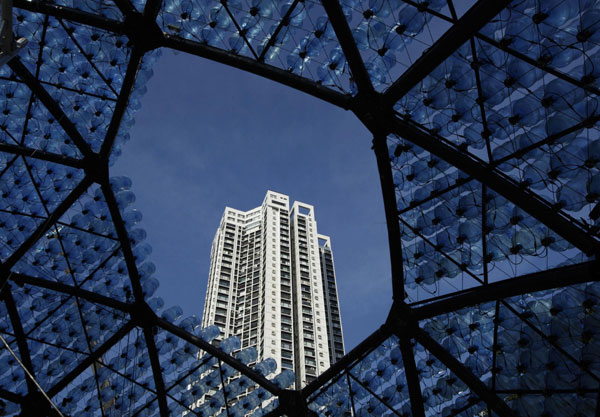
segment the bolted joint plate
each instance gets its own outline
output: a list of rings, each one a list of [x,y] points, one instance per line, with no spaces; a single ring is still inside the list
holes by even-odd
[[[83,167],[86,174],[92,181],[100,185],[105,184],[109,184],[109,173],[108,162],[107,158],[102,158],[97,154],[93,154],[84,159]]]
[[[138,326],[142,328],[152,328],[156,325],[157,319],[156,313],[152,309],[145,301],[136,301],[133,305],[130,313],[132,321]]]
[[[309,409],[301,391],[293,390],[283,390],[279,396],[279,408],[283,414],[289,417],[317,417],[317,414],[313,411]]]
[[[418,327],[418,323],[410,307],[403,302],[394,302],[386,320],[385,325],[387,327],[394,333],[410,331]]]
[[[394,121],[393,107],[386,103],[382,94],[375,92],[364,93],[360,92],[354,98],[352,104],[351,109],[375,137],[386,137],[393,129],[391,121]]]
[[[162,46],[164,37],[162,31],[155,20],[145,16],[141,13],[137,12],[126,15],[125,22],[125,32],[131,43],[146,52]]]
[[[21,413],[16,417],[30,417],[34,416],[47,417],[61,417],[48,400],[41,392],[37,391],[24,396],[21,406]]]

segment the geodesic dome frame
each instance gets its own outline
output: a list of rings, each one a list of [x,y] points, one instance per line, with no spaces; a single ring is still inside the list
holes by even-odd
[[[600,312],[597,262],[600,185],[600,151],[598,98],[600,69],[600,14],[596,1],[416,1],[408,0],[338,1],[202,0],[182,1],[14,1],[11,27],[4,24],[2,33],[29,41],[19,52],[4,37],[1,50],[8,63],[0,68],[3,112],[0,116],[2,205],[0,211],[2,290],[1,411],[7,415],[202,415],[486,415],[597,415],[600,377]],[[256,73],[354,112],[373,135],[387,222],[392,267],[394,303],[387,322],[333,367],[301,390],[288,390],[293,378],[285,372],[274,377],[273,361],[253,365],[257,352],[242,350],[234,338],[213,347],[214,329],[199,329],[197,318],[181,319],[180,308],[165,308],[152,296],[157,286],[138,213],[130,207],[133,198],[127,178],[109,178],[109,164],[119,154],[158,52],[164,46]]]

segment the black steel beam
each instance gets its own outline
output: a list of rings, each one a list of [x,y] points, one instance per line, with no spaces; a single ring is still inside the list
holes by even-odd
[[[131,243],[113,192],[108,181],[106,176],[101,183],[101,188],[111,215],[116,232],[121,243],[121,248],[132,287],[134,299],[137,306],[135,310],[141,310],[132,314],[132,318],[138,322],[143,321],[142,325],[147,348],[157,392],[158,401],[161,417],[168,417],[169,413],[164,382],[160,365],[158,353],[152,331],[153,322],[157,318],[151,314],[144,314],[153,312],[145,302],[140,280],[139,274],[131,248]]]
[[[396,331],[396,335],[398,336],[402,359],[406,377],[412,414],[413,417],[425,417],[425,412],[419,377],[416,367],[414,355],[410,340],[407,335],[404,334],[400,331]]]
[[[351,96],[320,85],[316,82],[273,66],[259,63],[253,59],[242,56],[201,43],[188,40],[168,34],[164,34],[161,46],[203,57],[218,62],[264,77],[307,93],[344,109],[349,109]],[[118,34],[127,34],[125,23],[75,9],[37,1],[15,0],[15,6],[34,12],[42,13],[74,22],[96,27]],[[152,4],[148,3],[143,14],[151,16],[160,10],[160,2],[154,1]],[[128,9],[124,2],[121,6]]]
[[[126,17],[131,15],[137,13],[137,9],[134,6],[130,0],[113,0],[113,1],[117,7],[118,7],[122,14]]]
[[[4,399],[17,404],[21,404],[25,401],[25,397],[7,390],[0,388],[0,398]]]
[[[393,105],[458,49],[463,44],[509,4],[511,0],[480,0],[474,5],[420,57],[388,88],[384,94],[384,99],[389,105]]]
[[[132,321],[129,321],[118,330],[93,352],[82,361],[78,365],[47,391],[48,396],[52,398],[66,388],[70,383],[87,369],[101,359],[104,354],[115,345],[121,341],[135,326]]]
[[[14,145],[6,143],[0,143],[0,152],[1,152],[24,156],[30,158],[51,162],[80,169],[84,168],[84,162],[82,160],[59,154],[44,151],[19,145]]]
[[[531,293],[593,281],[600,281],[600,262],[595,260],[579,264],[566,266],[545,271],[530,274],[473,288],[456,295],[450,295],[446,298],[411,310],[416,320],[422,320],[491,301],[500,300],[524,294]]]
[[[13,5],[11,0],[2,1],[1,8],[0,33],[0,53],[9,54],[15,52],[15,48],[12,24],[13,24]]]
[[[13,0],[14,6],[31,12],[45,14],[54,17],[68,20],[74,22],[94,27],[119,34],[124,34],[125,25],[121,22],[106,18],[102,16],[72,8],[58,5],[45,1]]]
[[[105,182],[100,185],[111,216],[118,238],[121,243],[121,248],[132,287],[133,295],[136,302],[144,303],[144,298],[139,275],[131,247],[130,240],[113,192],[108,182],[108,178],[105,178]]]
[[[162,0],[147,0],[143,12],[144,16],[150,19],[155,20],[162,7]]]
[[[65,114],[58,103],[54,99],[45,89],[35,77],[22,63],[17,56],[10,61],[8,65],[29,88],[42,103],[56,120],[85,157],[94,156],[90,146],[84,139],[71,120]]]
[[[102,305],[127,313],[131,313],[132,309],[131,305],[109,297],[77,287],[64,284],[60,282],[43,279],[34,277],[19,273],[10,273],[10,280],[19,285],[24,285],[24,284],[43,288],[77,297],[93,303]]]
[[[13,253],[2,265],[3,275],[0,279],[0,287],[1,289],[9,278],[10,270],[27,252],[50,228],[72,205],[87,189],[91,184],[91,180],[86,176],[56,208],[45,221],[40,224],[36,229]]]
[[[263,63],[265,56],[269,50],[275,43],[280,32],[283,28],[289,25],[289,19],[292,13],[300,1],[301,0],[294,0],[292,4],[288,8],[277,27],[269,39],[263,50],[258,58],[259,62]]]
[[[151,326],[146,326],[143,330],[144,335],[149,358],[157,395],[160,414],[161,417],[169,417],[170,413],[168,408],[167,397],[162,371],[160,364],[159,357]]]
[[[357,86],[359,94],[364,94],[370,97],[374,92],[370,77],[367,71],[351,31],[341,6],[338,0],[322,0],[321,2],[327,14],[348,63],[353,79]]]
[[[249,72],[293,88],[306,93],[330,103],[347,110],[350,108],[352,96],[334,90],[323,86],[313,81],[290,72],[273,66],[260,63],[253,59],[242,56],[198,42],[192,41],[165,33],[162,46],[208,59]]]
[[[486,402],[491,409],[500,417],[517,417],[516,413],[478,378],[463,364],[446,350],[422,329],[417,326],[414,330],[414,336],[417,342],[434,355],[438,359],[453,373],[465,383],[470,389],[475,394],[482,400]]]
[[[108,159],[121,124],[124,115],[125,115],[131,94],[133,90],[139,69],[140,69],[143,57],[143,53],[139,47],[134,46],[129,61],[124,78],[113,113],[100,153],[100,158],[107,164]]]
[[[279,417],[283,415],[283,411],[280,405],[273,410],[262,416],[265,417]]]
[[[12,326],[20,356],[21,361],[29,373],[35,378],[36,375],[33,366],[29,349],[20,317],[9,285],[3,288],[2,294],[10,321]],[[37,392],[37,388],[34,382],[29,377],[25,376],[29,394],[33,394]]]
[[[383,325],[369,336],[343,357],[332,365],[332,366],[307,385],[301,391],[302,395],[305,399],[318,390],[330,380],[353,365],[357,361],[363,358],[369,353],[376,348],[392,334],[389,326]]]
[[[445,142],[443,138],[431,134],[402,119],[396,118],[390,121],[392,131],[398,135],[416,144],[436,156],[450,163],[467,174],[473,177],[522,209],[536,219],[547,226],[587,255],[595,255],[600,254],[600,242],[593,237],[586,231],[575,225],[570,219],[558,212],[548,203],[535,194],[523,189],[511,179],[505,176],[485,162],[471,155],[461,151],[453,145]]]
[[[274,395],[280,395],[283,390],[260,374],[256,371],[219,349],[215,346],[194,335],[189,333],[177,326],[161,318],[157,317],[155,319],[157,326],[190,343],[227,364],[263,387]]]
[[[316,412],[308,408],[308,404],[304,399],[300,391],[291,389],[282,391],[279,397],[279,405],[275,411],[281,411],[282,415],[289,417],[318,417]]]
[[[403,300],[405,295],[404,286],[404,275],[403,268],[401,236],[398,219],[398,212],[396,198],[395,187],[392,175],[388,149],[385,136],[376,136],[373,140],[373,149],[376,157],[383,199],[387,227],[390,256],[392,279],[393,300],[399,302]]]
[[[451,13],[452,18],[454,21],[458,20],[458,18],[455,7],[452,0],[447,0],[448,7]]]
[[[345,109],[349,109],[351,96],[322,86],[313,81],[273,66],[261,64],[252,59],[238,55],[207,45],[170,35],[164,34],[159,46],[163,46],[200,56],[244,70],[287,85],[336,105]],[[23,0],[18,0],[19,4],[25,9],[34,11],[97,27],[120,34],[126,34],[127,30],[124,23],[100,17],[73,9],[41,3],[30,4]],[[160,2],[155,1],[145,9],[144,14],[150,16],[160,10]],[[126,0],[118,3],[125,13],[136,14],[130,7],[130,2]]]

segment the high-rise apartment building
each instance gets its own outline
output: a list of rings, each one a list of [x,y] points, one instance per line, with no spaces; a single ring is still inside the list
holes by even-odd
[[[212,244],[210,270],[203,316],[203,326],[217,324],[221,329],[221,337],[240,336],[242,347],[255,346],[259,359],[274,358],[282,369],[290,369],[296,373],[296,387],[304,386],[327,368],[344,354],[344,349],[332,251],[329,237],[318,234],[313,206],[295,201],[290,211],[289,197],[269,190],[262,205],[246,212],[226,207]]]
[[[330,363],[333,363],[342,358],[345,353],[339,307],[333,257],[331,246],[330,237],[322,235],[318,235],[320,243],[319,248],[322,278],[325,297],[325,310],[328,329]]]

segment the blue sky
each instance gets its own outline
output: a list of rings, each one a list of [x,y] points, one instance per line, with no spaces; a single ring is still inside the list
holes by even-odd
[[[153,252],[151,259],[157,266],[156,277],[162,282],[158,292],[168,306],[178,304],[186,314],[201,317],[209,267],[210,246],[225,206],[246,210],[260,205],[268,188],[289,195],[291,199],[314,205],[319,232],[331,236],[338,282],[343,328],[348,351],[383,323],[391,305],[391,283],[385,219],[375,158],[371,148],[371,136],[353,114],[290,88],[242,71],[199,58],[166,50],[156,64],[128,143],[124,145],[123,153],[111,170],[111,175],[125,175],[131,178],[137,199],[135,206],[145,215],[141,226],[146,229]]]

